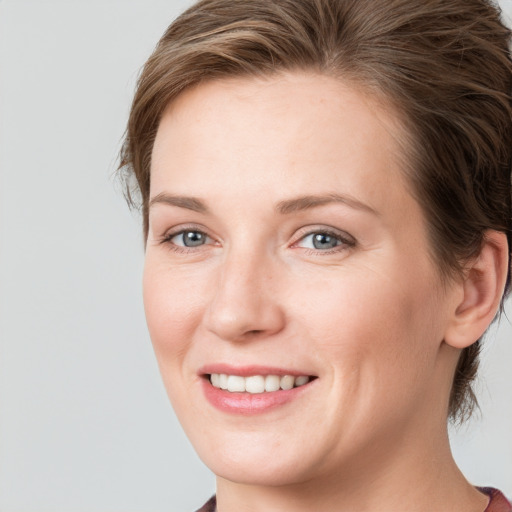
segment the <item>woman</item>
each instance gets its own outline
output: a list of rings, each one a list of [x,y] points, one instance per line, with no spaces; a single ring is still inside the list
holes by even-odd
[[[164,382],[178,417],[201,458],[217,476],[217,495],[201,511],[511,511],[511,506],[499,491],[472,487],[457,468],[448,444],[447,419],[466,419],[476,402],[470,386],[476,372],[481,338],[499,310],[510,281],[511,201],[511,68],[508,47],[510,36],[494,6],[483,0],[205,0],[193,6],[169,27],[142,72],[132,107],[121,165],[136,179],[141,198],[146,242],[144,297],[148,326]]]

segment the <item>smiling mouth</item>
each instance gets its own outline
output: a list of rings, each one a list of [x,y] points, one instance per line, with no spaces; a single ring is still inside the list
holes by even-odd
[[[317,377],[313,376],[271,375],[255,375],[246,377],[235,375],[213,373],[206,376],[211,384],[215,388],[233,393],[245,393],[256,394],[269,393],[284,390],[288,390],[306,385]]]

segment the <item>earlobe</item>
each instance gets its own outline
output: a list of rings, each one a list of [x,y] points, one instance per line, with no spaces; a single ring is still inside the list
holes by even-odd
[[[487,231],[481,251],[467,270],[463,280],[460,284],[462,291],[462,298],[455,307],[446,332],[444,340],[448,345],[461,349],[468,347],[479,339],[484,333],[493,320],[498,310],[505,286],[508,270],[509,260],[507,239],[505,233],[494,231]]]

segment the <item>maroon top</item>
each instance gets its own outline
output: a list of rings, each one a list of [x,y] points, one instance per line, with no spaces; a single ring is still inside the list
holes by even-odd
[[[484,512],[512,512],[512,505],[499,490],[492,488],[487,487],[485,488],[477,488],[482,492],[490,497],[490,501],[487,507]],[[215,512],[215,508],[212,510]]]
[[[487,487],[485,488],[478,488],[481,492],[489,496],[490,500],[488,505],[484,512],[512,512],[512,506],[501,492],[496,489]],[[214,495],[205,505],[195,512],[216,512],[216,498]]]

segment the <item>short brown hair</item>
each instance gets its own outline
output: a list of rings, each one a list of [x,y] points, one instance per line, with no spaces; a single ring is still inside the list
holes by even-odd
[[[400,114],[412,142],[407,153],[408,168],[407,175],[428,222],[432,254],[442,277],[447,278],[462,274],[466,262],[479,254],[487,230],[506,232],[510,249],[512,229],[511,185],[512,135],[510,32],[501,21],[499,7],[487,0],[202,0],[191,7],[170,25],[145,65],[139,79],[121,155],[121,169],[126,177],[136,177],[135,187],[127,186],[128,196],[133,203],[133,192],[140,194],[145,236],[147,236],[151,154],[161,115],[168,103],[185,89],[203,81],[234,76],[268,76],[282,71],[311,70],[337,77],[388,100]],[[481,339],[462,351],[453,381],[449,412],[452,418],[465,418],[477,403],[471,385],[476,373]],[[510,287],[510,272],[506,289]]]

